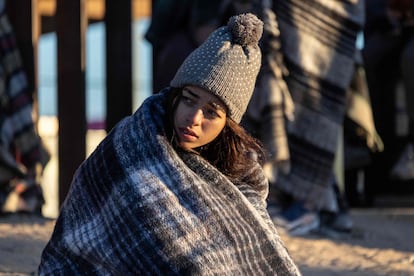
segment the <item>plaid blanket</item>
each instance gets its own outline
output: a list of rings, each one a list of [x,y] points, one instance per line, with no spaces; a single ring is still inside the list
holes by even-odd
[[[50,157],[43,144],[36,130],[32,114],[33,110],[33,98],[28,83],[26,74],[23,67],[23,62],[17,44],[15,34],[5,10],[5,1],[0,1],[0,213],[20,210],[31,211],[40,207],[43,202],[42,192],[37,182]],[[25,187],[25,194],[19,193],[19,202],[17,203],[13,198],[17,183],[22,183]]]
[[[291,166],[290,172],[286,174],[279,174],[275,185],[298,200],[304,200],[308,205],[331,211],[337,211],[338,207],[332,184],[334,157],[337,149],[338,137],[343,123],[345,112],[345,97],[354,71],[356,44],[356,36],[362,28],[364,18],[363,1],[357,0],[334,1],[330,0],[288,0],[284,1],[274,1],[274,10],[276,14],[280,30],[280,36],[284,61],[290,74],[285,78],[295,106],[294,121],[288,124],[287,128]]]
[[[300,274],[287,252],[265,209],[265,200],[268,188],[266,180],[259,165],[246,169],[246,175],[237,180],[231,181],[202,158],[194,153],[175,151],[164,132],[164,100],[168,91],[148,97],[134,115],[126,118],[117,125],[76,172],[69,194],[64,203],[53,234],[43,253],[38,274],[83,274],[87,273],[116,275],[131,274],[141,275],[152,274],[191,274],[202,275],[213,274],[226,275],[230,274],[245,275],[296,275]],[[252,182],[261,184],[253,187]]]

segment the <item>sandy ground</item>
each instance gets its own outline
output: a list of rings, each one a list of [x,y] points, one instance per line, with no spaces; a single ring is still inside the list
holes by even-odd
[[[281,233],[286,246],[304,275],[317,275],[321,276],[336,275],[414,275],[414,241],[412,237],[414,232],[414,208],[406,208],[404,209],[352,209],[352,215],[355,225],[353,233],[347,237],[331,238],[316,235],[303,237],[291,237]],[[50,236],[54,226],[54,220],[26,215],[13,215],[0,218],[0,275],[35,275],[40,259],[41,252]]]

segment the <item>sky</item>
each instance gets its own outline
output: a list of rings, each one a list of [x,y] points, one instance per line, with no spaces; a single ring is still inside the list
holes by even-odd
[[[97,23],[89,25],[86,37],[86,113],[88,122],[102,122],[105,118],[106,113],[105,108],[105,29],[104,23]],[[39,110],[39,116],[57,116],[57,76],[56,72],[57,64],[56,33],[49,33],[41,36],[39,40],[38,51],[39,88],[38,92]],[[133,53],[133,109],[135,110],[145,98],[152,94],[151,87],[151,58],[152,54],[150,45],[143,37],[147,28],[149,23],[149,19],[142,19],[134,22],[132,29]]]

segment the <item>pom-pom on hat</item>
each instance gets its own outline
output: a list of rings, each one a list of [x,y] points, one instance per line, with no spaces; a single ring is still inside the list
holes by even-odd
[[[229,110],[229,116],[239,124],[249,102],[253,92],[256,80],[261,64],[261,52],[258,44],[263,32],[263,22],[254,15],[249,13],[234,16],[229,19],[227,26],[220,27],[209,36],[206,41],[190,54],[183,62],[170,84],[173,87],[183,87],[189,85],[201,87],[211,92],[219,97],[227,106]]]

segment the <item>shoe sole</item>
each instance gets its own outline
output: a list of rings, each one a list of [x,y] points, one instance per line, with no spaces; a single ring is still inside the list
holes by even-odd
[[[314,214],[306,214],[299,219],[287,225],[287,230],[290,235],[295,236],[299,236],[306,235],[319,228],[320,222],[318,216]]]

